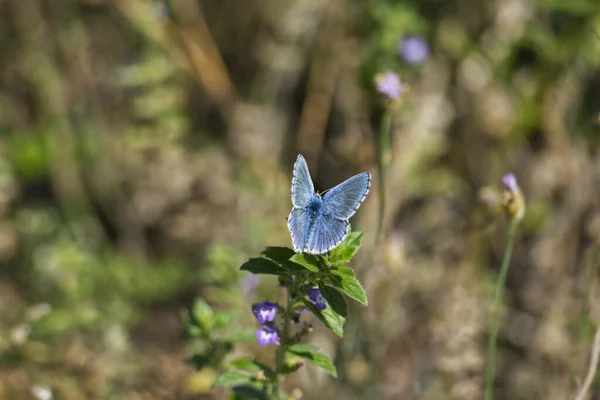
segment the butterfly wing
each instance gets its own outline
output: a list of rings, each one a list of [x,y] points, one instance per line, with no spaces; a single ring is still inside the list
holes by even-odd
[[[292,201],[294,208],[307,208],[311,200],[315,193],[314,188],[306,162],[302,155],[298,155],[294,168],[292,183]]]
[[[307,210],[303,208],[294,208],[291,212],[288,218],[288,228],[291,234],[292,241],[293,247],[295,252],[302,252],[306,246],[307,231],[309,224],[309,214]]]
[[[326,193],[323,198],[324,214],[339,220],[347,220],[354,215],[357,210],[366,197],[369,191],[371,179],[370,173],[365,172],[354,176],[343,182]]]
[[[314,230],[310,236],[308,246],[305,251],[311,254],[322,254],[327,252],[338,246],[348,232],[349,224],[348,220],[341,220],[324,214],[320,214],[315,222]]]

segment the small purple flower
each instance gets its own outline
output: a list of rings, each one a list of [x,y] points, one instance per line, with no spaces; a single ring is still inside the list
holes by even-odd
[[[314,302],[318,310],[323,310],[327,307],[327,303],[325,299],[321,294],[319,289],[317,288],[311,288],[309,292],[309,296],[310,300]]]
[[[404,91],[404,86],[401,81],[399,75],[393,72],[389,71],[379,75],[376,78],[376,87],[378,92],[383,95],[386,99],[391,101],[398,100]]]
[[[277,330],[275,328],[264,325],[256,332],[256,336],[258,344],[262,346],[267,346],[271,344],[279,345],[279,339]]]
[[[406,63],[417,66],[423,64],[429,55],[429,46],[427,42],[423,37],[416,35],[408,35],[403,38],[398,47],[399,54]]]
[[[240,284],[240,286],[243,293],[247,296],[254,292],[260,281],[260,279],[258,275],[251,274],[247,274],[241,279]]]
[[[503,183],[507,190],[514,194],[518,192],[519,190],[517,181],[515,175],[512,173],[507,173],[502,179]]]
[[[260,324],[264,324],[267,322],[272,322],[275,318],[278,308],[276,304],[266,301],[253,306],[252,310]]]
[[[306,313],[307,311],[307,309],[305,308],[301,310],[295,310],[294,313],[298,315],[292,318],[294,323],[296,323],[296,324],[300,322],[300,316]]]

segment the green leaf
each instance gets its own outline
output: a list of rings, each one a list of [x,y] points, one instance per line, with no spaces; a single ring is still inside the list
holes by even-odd
[[[349,233],[339,245],[329,253],[329,259],[333,265],[344,265],[349,262],[359,249],[362,243],[362,239],[364,235],[364,232],[360,231]]]
[[[292,345],[288,350],[289,352],[309,361],[314,365],[322,369],[331,375],[337,378],[337,371],[333,363],[328,357],[321,353],[319,349],[314,346],[308,345]]]
[[[290,258],[292,258],[296,253],[291,249],[284,247],[267,247],[261,254],[262,257],[272,261],[282,267],[285,271],[290,272],[306,272],[305,268],[297,263],[291,262]]]
[[[239,358],[232,361],[231,365],[239,369],[251,372],[257,372],[261,370],[265,373],[265,376],[270,377],[274,377],[274,371],[268,366],[254,359],[243,357],[245,358]]]
[[[319,283],[320,294],[326,299],[329,306],[338,314],[345,318],[347,317],[347,304],[345,299],[342,294],[338,292],[335,288],[325,285]]]
[[[239,358],[232,361],[231,365],[239,369],[251,372],[257,372],[261,370],[261,367],[258,365],[252,360],[248,358]]]
[[[182,332],[183,338],[187,338],[199,336],[202,334],[202,330],[194,319],[193,315],[191,310],[182,310],[181,315],[182,322],[184,327]]]
[[[202,329],[197,326],[189,324],[185,326],[183,333],[183,337],[186,338],[196,337],[201,336],[202,332]]]
[[[240,385],[242,386],[237,386],[232,389],[236,399],[247,399],[266,400],[268,399],[264,393],[260,390],[252,386],[246,385]]]
[[[192,316],[197,325],[205,331],[207,331],[211,329],[213,325],[213,319],[214,313],[212,309],[205,301],[201,299],[197,299],[194,304],[192,311]]]
[[[309,299],[303,298],[302,300],[307,308],[322,322],[337,335],[340,337],[343,337],[343,326],[345,322],[345,318],[333,311],[331,307],[327,307],[326,309],[322,311],[318,310],[314,304]]]
[[[226,330],[234,321],[238,321],[241,315],[238,311],[229,311],[221,312],[223,311],[214,312],[213,321],[213,330]]]
[[[253,328],[249,328],[239,331],[231,332],[231,336],[228,336],[225,338],[234,344],[253,341],[256,339],[256,330]]]
[[[353,270],[346,267],[340,267],[332,271],[331,284],[341,291],[349,297],[357,301],[363,305],[368,307],[368,301],[366,292],[360,283],[356,278]]]
[[[242,265],[240,269],[246,271],[256,274],[279,275],[284,275],[285,273],[284,269],[272,261],[264,258],[253,258],[248,261]]]
[[[299,253],[290,258],[290,262],[291,261],[302,266],[308,270],[315,273],[319,271],[319,267],[320,263],[318,258],[314,255]]]
[[[261,251],[261,256],[268,259],[273,261],[280,265],[282,265],[286,262],[290,260],[296,253],[291,249],[286,247],[267,247],[262,253]]]
[[[254,381],[254,377],[243,372],[237,371],[232,371],[228,372],[225,372],[218,376],[213,385],[214,387],[221,386],[226,387],[230,387],[238,385],[246,384]]]
[[[275,373],[273,369],[272,369],[267,365],[258,361],[259,360],[254,359],[253,362],[262,369],[267,377],[271,378],[275,376]]]
[[[290,349],[288,350],[295,352],[305,352],[311,353],[320,352],[320,351],[319,347],[309,344],[294,344],[288,348]]]
[[[194,366],[198,371],[209,364],[210,363],[210,359],[211,358],[206,355],[202,354],[195,354],[187,359],[186,358],[186,362]]]

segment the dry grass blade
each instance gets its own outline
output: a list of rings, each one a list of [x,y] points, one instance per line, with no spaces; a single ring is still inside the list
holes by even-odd
[[[596,331],[592,348],[589,367],[583,384],[573,400],[585,400],[595,377],[598,365],[598,360],[600,356],[600,326]]]

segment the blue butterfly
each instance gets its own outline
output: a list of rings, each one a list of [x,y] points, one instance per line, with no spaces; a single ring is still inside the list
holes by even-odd
[[[349,219],[354,215],[369,192],[371,177],[370,173],[365,172],[352,177],[328,191],[323,196],[315,192],[306,161],[302,155],[298,155],[294,168],[292,183],[292,198],[293,208],[288,219],[288,228],[291,234],[293,247],[296,253],[305,252],[311,254],[323,254],[333,249],[340,244],[349,232]]]

